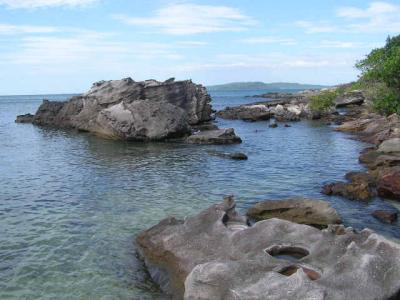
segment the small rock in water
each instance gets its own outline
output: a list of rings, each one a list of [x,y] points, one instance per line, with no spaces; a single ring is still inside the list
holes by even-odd
[[[397,212],[391,211],[379,210],[375,210],[371,215],[382,222],[389,223],[394,223],[397,219],[398,215]]]
[[[235,160],[247,160],[248,158],[246,154],[239,152],[229,153],[225,152],[211,151],[207,153],[211,154],[209,155],[217,156],[225,158],[227,158]]]
[[[275,122],[273,123],[272,123],[268,126],[271,128],[277,128],[278,126],[279,125]]]
[[[291,127],[291,125],[287,124],[285,124],[284,127]]]

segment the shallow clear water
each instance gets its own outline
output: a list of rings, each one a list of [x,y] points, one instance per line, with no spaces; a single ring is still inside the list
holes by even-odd
[[[219,125],[234,127],[243,140],[241,145],[215,146],[196,146],[164,143],[142,144],[103,140],[88,134],[36,127],[29,124],[14,124],[15,115],[35,111],[44,96],[2,96],[0,103],[0,299],[153,299],[162,298],[156,286],[152,284],[135,252],[134,237],[141,230],[153,225],[168,215],[183,216],[196,213],[221,199],[224,194],[235,194],[241,212],[259,200],[301,196],[326,199],[338,210],[346,225],[359,229],[369,227],[389,237],[400,238],[399,225],[381,224],[369,215],[375,208],[390,207],[390,203],[377,199],[368,204],[320,195],[320,189],[323,183],[342,179],[346,171],[363,169],[358,162],[358,153],[365,145],[316,122],[293,123],[291,128],[268,128],[268,122],[252,123],[219,120]],[[218,108],[256,100],[243,97],[254,92],[213,92],[214,107]],[[233,161],[209,155],[208,150],[245,152],[249,157],[249,161]],[[67,96],[48,96],[59,101]]]

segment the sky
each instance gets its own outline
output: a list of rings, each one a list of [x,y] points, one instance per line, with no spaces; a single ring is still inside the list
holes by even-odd
[[[306,0],[302,1],[238,0],[191,1],[143,0],[0,0],[0,94],[80,93],[88,90],[94,81],[131,77],[135,80],[155,79],[165,80],[171,77],[178,79],[191,79],[197,83],[208,85],[239,81],[292,82],[332,85],[356,80],[359,75],[353,64],[375,48],[383,46],[386,38],[400,33],[400,0],[378,1]]]

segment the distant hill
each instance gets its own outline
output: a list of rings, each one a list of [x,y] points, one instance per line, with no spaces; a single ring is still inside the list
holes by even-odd
[[[297,83],[279,82],[272,83],[256,82],[235,82],[231,83],[217,85],[207,86],[207,90],[212,91],[237,90],[264,90],[268,89],[277,90],[291,90],[314,89],[319,89],[327,87],[322,85],[302,84]]]

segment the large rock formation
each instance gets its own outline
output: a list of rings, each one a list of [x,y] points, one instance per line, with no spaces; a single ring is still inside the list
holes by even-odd
[[[73,97],[66,102],[58,102],[45,100],[38,110],[35,116],[27,115],[17,117],[17,122],[30,122],[34,124],[76,129],[95,133],[106,137],[130,140],[160,140],[188,135],[191,131],[191,127],[211,120],[211,99],[206,90],[203,86],[194,84],[190,81],[176,81],[172,79],[162,82],[151,80],[136,82],[130,78],[120,80],[102,81],[95,83],[89,91],[81,95]]]
[[[307,224],[319,228],[323,228],[330,224],[340,224],[341,220],[335,209],[330,206],[326,201],[301,198],[296,198],[294,199],[270,200],[257,203],[247,211],[247,216],[257,221],[270,219],[273,218],[278,218],[301,224]]]
[[[400,246],[366,229],[358,233],[341,225],[332,225],[321,231],[313,227],[274,218],[258,222],[253,227],[248,227],[245,219],[236,213],[234,201],[230,197],[222,203],[212,206],[195,216],[187,218],[183,221],[168,217],[155,226],[141,233],[137,238],[137,245],[154,280],[160,284],[164,291],[172,295],[174,299],[298,299],[397,299],[400,295]]]

